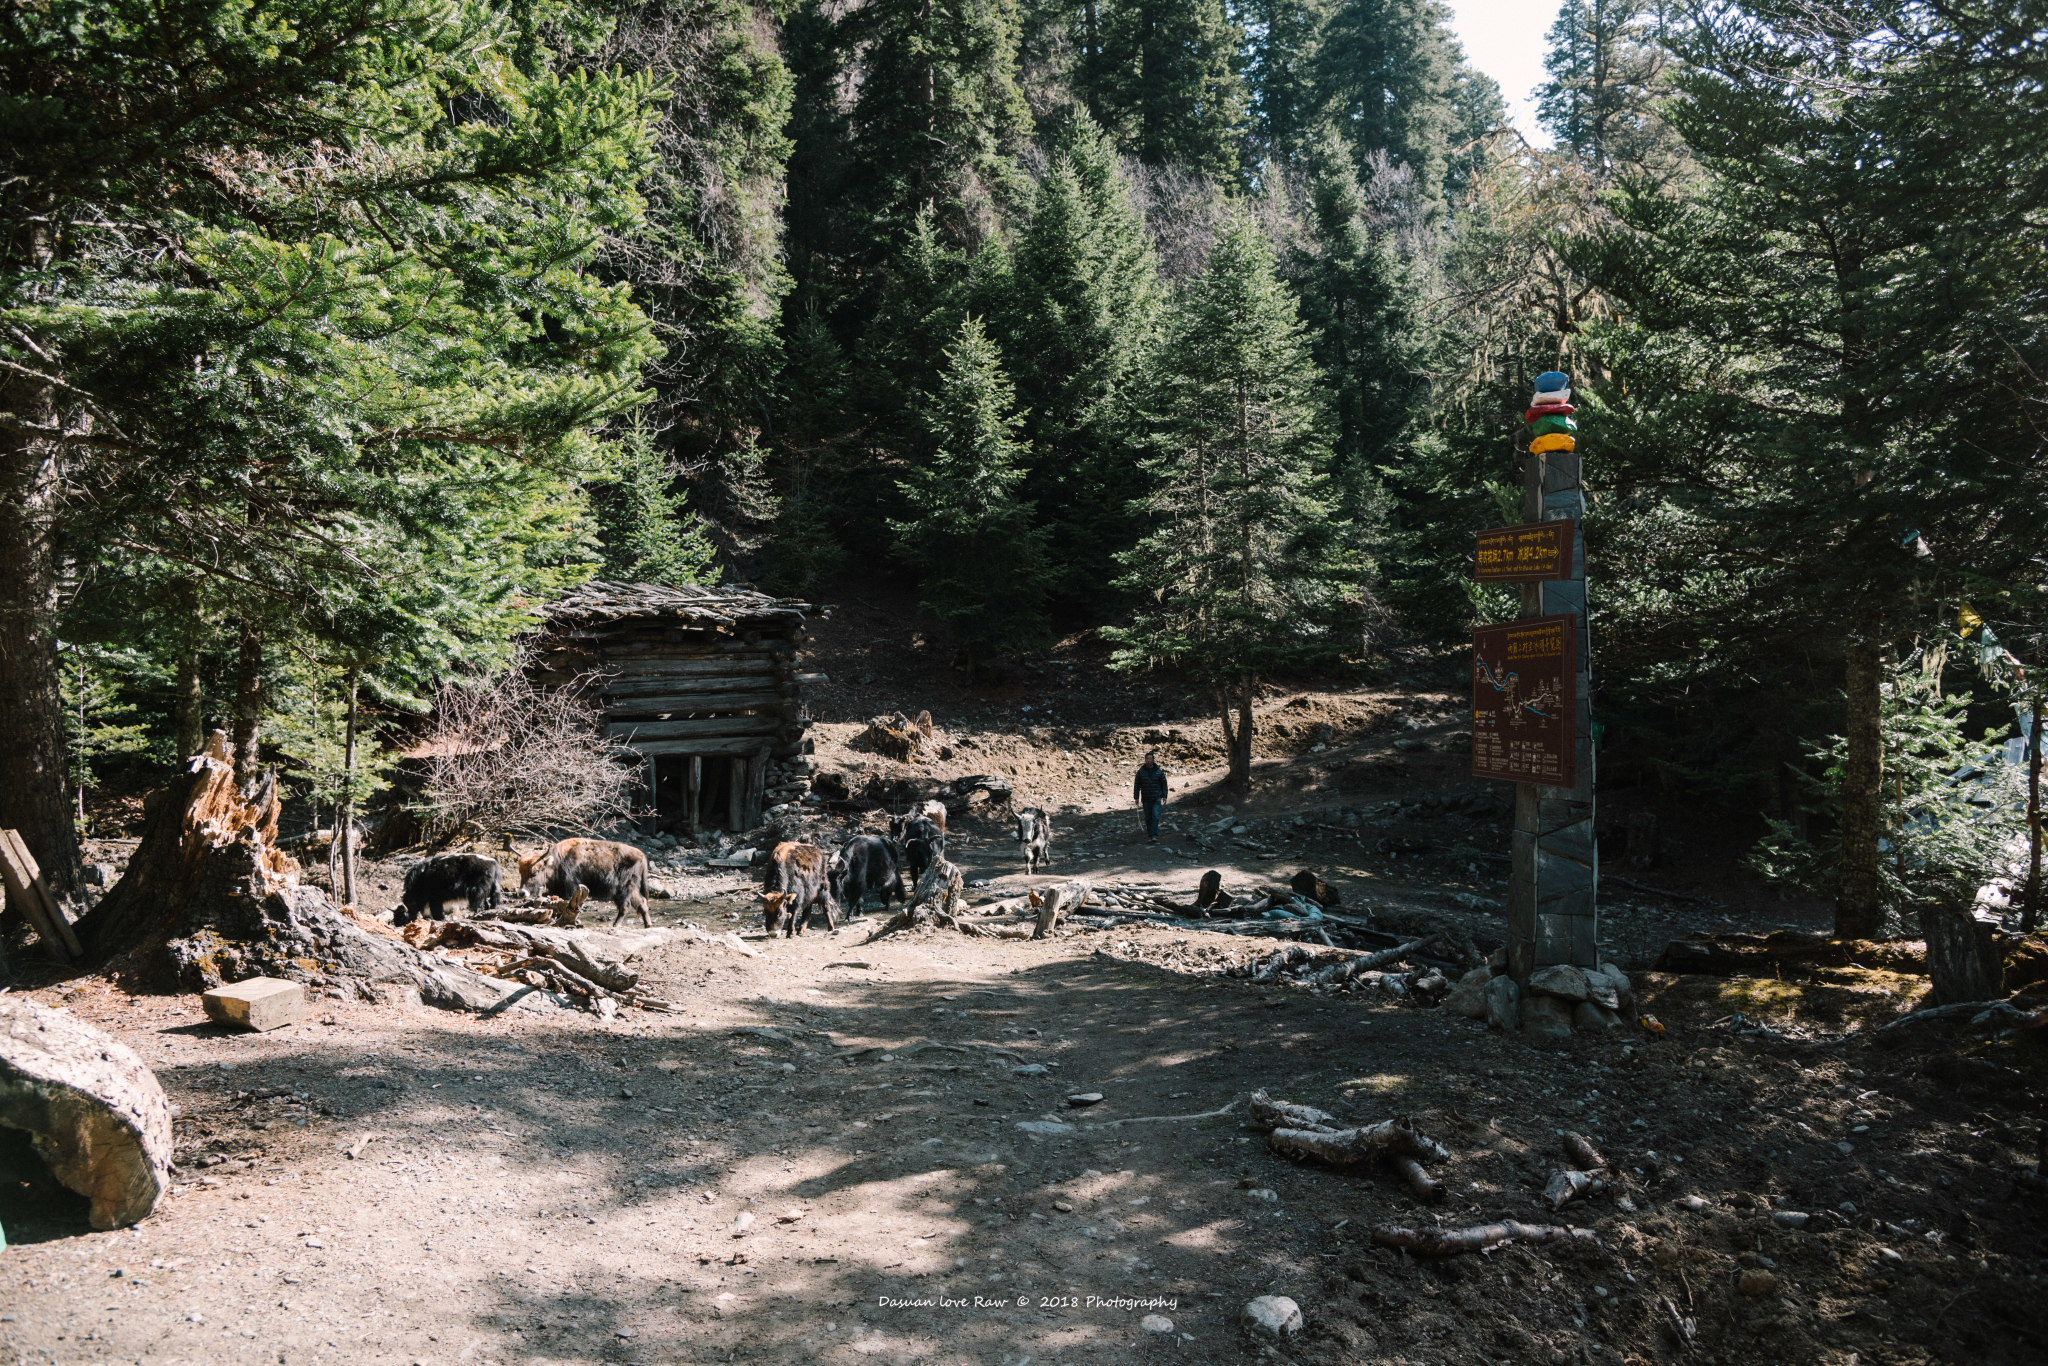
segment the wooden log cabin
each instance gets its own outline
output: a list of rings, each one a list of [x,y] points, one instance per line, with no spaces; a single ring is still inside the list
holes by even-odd
[[[544,625],[535,651],[539,682],[563,687],[594,678],[606,731],[644,759],[647,790],[664,826],[748,830],[761,822],[771,763],[810,752],[801,688],[825,675],[800,672],[805,623],[827,613],[813,604],[737,588],[674,587],[592,581],[541,609]]]

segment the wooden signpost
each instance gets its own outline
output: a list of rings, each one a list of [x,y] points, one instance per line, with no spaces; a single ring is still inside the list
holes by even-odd
[[[1596,894],[1597,862],[1594,840],[1594,762],[1590,720],[1591,674],[1584,559],[1582,470],[1576,450],[1554,449],[1526,456],[1523,524],[1478,534],[1473,571],[1480,582],[1520,583],[1520,620],[1474,631],[1472,775],[1517,783],[1508,905],[1508,971],[1525,989],[1535,968],[1557,964],[1594,968],[1599,962]]]
[[[1477,777],[1570,788],[1575,781],[1576,667],[1577,618],[1564,615],[1478,628],[1474,634],[1474,678],[1472,774]]]

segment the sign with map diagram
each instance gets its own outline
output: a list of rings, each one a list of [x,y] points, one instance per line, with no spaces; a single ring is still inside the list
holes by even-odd
[[[1475,533],[1474,580],[1481,583],[1535,582],[1573,579],[1576,519],[1561,518],[1479,531]]]
[[[1575,785],[1576,617],[1561,614],[1475,629],[1473,645],[1473,734],[1471,772],[1474,777],[1564,787]]]

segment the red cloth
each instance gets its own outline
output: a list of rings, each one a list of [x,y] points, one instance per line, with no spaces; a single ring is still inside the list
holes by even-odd
[[[1531,407],[1525,411],[1524,422],[1533,422],[1543,417],[1556,416],[1568,416],[1575,412],[1575,407],[1567,402],[1562,404],[1549,404]]]

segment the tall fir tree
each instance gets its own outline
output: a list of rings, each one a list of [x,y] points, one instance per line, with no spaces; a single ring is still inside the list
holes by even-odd
[[[2048,211],[2048,155],[2037,136],[2039,55],[2003,43],[2014,31],[2011,11],[1982,4],[1907,13],[1879,0],[1846,0],[1817,28],[1789,22],[1775,0],[1752,0],[1705,19],[1678,41],[1688,62],[1670,115],[1707,177],[1697,194],[1679,202],[1638,183],[1619,203],[1623,224],[1580,243],[1574,253],[1591,278],[1622,301],[1623,321],[1594,329],[1601,348],[1629,383],[1600,397],[1603,459],[1633,499],[1662,505],[1666,543],[1690,552],[1658,602],[1694,641],[1711,637],[1716,668],[1800,641],[1835,654],[1845,689],[1836,932],[1861,938],[1883,932],[1887,911],[1880,874],[1883,677],[1901,643],[1932,628],[1967,584],[2018,577],[2038,560],[2037,538],[2006,512],[2043,497],[2043,437],[2022,411],[2048,360],[2029,302],[2048,295],[2048,265],[2022,243],[2025,223]]]
[[[892,524],[898,554],[918,571],[922,609],[948,622],[960,645],[970,682],[981,663],[1000,653],[1041,649],[1053,639],[1044,609],[1048,574],[1045,533],[1032,525],[1032,508],[1020,496],[1026,448],[1018,439],[1014,390],[1002,367],[1000,351],[978,319],[968,318],[961,325],[932,392],[920,397],[913,407],[925,437],[925,448],[900,485],[909,516]]]
[[[1459,55],[1448,30],[1449,10],[1438,0],[1341,0],[1325,25],[1314,79],[1322,100],[1320,114],[1347,144],[1361,167],[1377,151],[1410,169],[1426,202],[1434,203],[1441,197],[1449,170],[1456,111],[1452,103]]]
[[[1248,96],[1250,161],[1254,167],[1267,160],[1289,165],[1313,150],[1322,113],[1318,74],[1324,27],[1331,7],[1330,0],[1246,0],[1236,11],[1244,36],[1243,70]]]
[[[1242,36],[1219,0],[1102,0],[1091,14],[1089,43],[1076,72],[1079,95],[1095,120],[1124,152],[1152,165],[1175,165],[1206,175],[1229,178],[1239,171],[1239,144],[1246,127],[1245,92],[1237,65]]]
[[[1671,96],[1670,78],[1675,59],[1665,40],[1673,25],[1668,0],[1564,0],[1549,33],[1545,64],[1550,78],[1538,88],[1537,119],[1552,136],[1604,179],[1628,172],[1667,182],[1682,172],[1686,159],[1682,141],[1657,111],[1658,102]]]
[[[1208,687],[1222,723],[1233,786],[1249,784],[1257,687],[1263,675],[1332,661],[1357,646],[1363,590],[1357,560],[1346,552],[1327,497],[1328,440],[1309,340],[1292,296],[1277,275],[1271,249],[1249,211],[1236,206],[1221,227],[1206,271],[1175,303],[1149,371],[1144,410],[1155,451],[1146,464],[1155,486],[1141,503],[1146,533],[1124,557],[1126,587],[1140,599],[1128,626],[1104,630],[1120,670],[1174,667]]]
[[[1112,148],[1085,115],[1078,115],[1060,134],[1052,161],[1038,187],[1031,219],[1017,236],[1012,272],[995,322],[1018,383],[1031,450],[1027,495],[1060,550],[1059,596],[1098,609],[1105,605],[1115,573],[1114,552],[1128,545],[1134,532],[1127,509],[1143,489],[1129,431],[1129,391],[1156,336],[1163,294],[1157,261]]]

